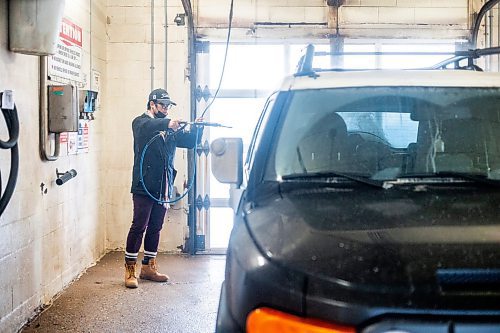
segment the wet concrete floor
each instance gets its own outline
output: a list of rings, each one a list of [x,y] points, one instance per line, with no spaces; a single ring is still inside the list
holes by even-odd
[[[21,331],[22,333],[35,332],[135,332],[214,333],[220,288],[224,277],[225,255],[199,255],[193,256],[169,254],[159,254],[156,261],[160,272],[170,275],[170,282],[158,283],[139,279],[139,286],[136,290],[124,288],[124,252],[111,252],[104,256],[95,266],[90,268],[55,300],[52,305],[33,320]]]

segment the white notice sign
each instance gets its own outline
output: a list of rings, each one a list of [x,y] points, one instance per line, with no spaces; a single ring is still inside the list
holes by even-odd
[[[82,54],[82,29],[78,26],[67,19],[63,18],[61,25],[57,47],[57,52],[48,58],[48,72],[49,76],[59,77],[78,82],[82,82],[83,79],[81,74]]]

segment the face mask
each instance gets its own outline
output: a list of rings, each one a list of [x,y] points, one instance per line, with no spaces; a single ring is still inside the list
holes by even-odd
[[[155,118],[165,118],[166,116],[167,115],[159,111],[155,114]]]

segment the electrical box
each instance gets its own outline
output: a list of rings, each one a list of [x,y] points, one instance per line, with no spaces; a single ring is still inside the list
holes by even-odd
[[[84,113],[88,118],[93,119],[94,119],[94,117],[93,113],[95,112],[97,100],[97,91],[89,90],[80,90],[78,96],[80,97],[78,98],[79,104],[79,111]]]
[[[9,47],[11,51],[25,54],[36,55],[49,55],[55,53],[57,44],[62,17],[64,12],[65,0],[11,0],[9,3]]]
[[[49,132],[53,133],[70,132],[78,132],[77,88],[71,85],[55,85],[48,87],[48,104]]]

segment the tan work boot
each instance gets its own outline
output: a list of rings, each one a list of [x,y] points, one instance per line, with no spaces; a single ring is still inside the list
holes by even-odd
[[[125,286],[128,288],[137,288],[138,286],[138,281],[136,275],[136,262],[134,261],[126,261],[125,266]]]
[[[164,274],[158,273],[156,265],[156,260],[157,259],[153,258],[149,260],[148,265],[142,265],[141,270],[140,277],[141,279],[145,279],[157,282],[166,282],[170,279],[169,278],[168,276]]]

